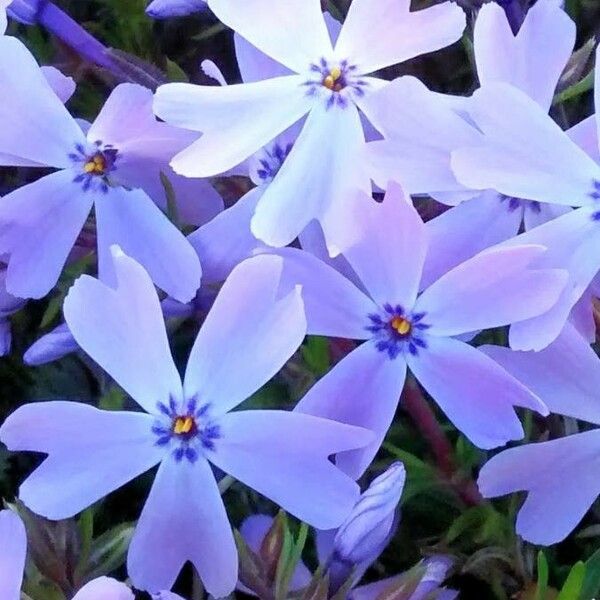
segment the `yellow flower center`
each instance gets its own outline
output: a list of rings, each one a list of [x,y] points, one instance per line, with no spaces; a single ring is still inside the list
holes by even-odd
[[[177,435],[184,435],[189,434],[193,430],[195,426],[195,422],[193,417],[189,416],[179,416],[174,419],[173,424],[173,433]]]
[[[335,67],[330,70],[328,75],[323,79],[323,85],[329,90],[338,92],[342,90],[344,87],[343,83],[340,80],[342,76],[342,71],[339,67]]]
[[[393,329],[400,335],[405,336],[411,332],[412,326],[411,322],[403,317],[397,316],[392,319],[390,324]]]
[[[106,160],[104,156],[99,153],[90,158],[84,165],[84,171],[89,174],[96,175],[100,176],[105,174],[106,168]]]

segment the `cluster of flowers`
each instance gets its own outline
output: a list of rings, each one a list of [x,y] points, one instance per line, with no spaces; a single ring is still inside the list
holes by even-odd
[[[356,482],[372,462],[392,422],[408,370],[470,442],[483,449],[498,448],[525,435],[514,407],[569,416],[600,425],[600,361],[589,345],[595,336],[592,308],[600,267],[600,152],[594,115],[565,133],[548,115],[557,82],[575,46],[575,26],[556,0],[538,0],[514,34],[501,6],[493,2],[481,8],[474,27],[474,53],[481,87],[469,98],[439,95],[411,76],[387,82],[371,73],[457,41],[465,28],[465,12],[451,1],[411,13],[409,0],[354,0],[343,25],[322,12],[319,0],[208,0],[209,8],[233,31],[243,83],[229,86],[214,64],[204,65],[219,85],[165,84],[155,92],[130,83],[117,86],[92,125],[71,116],[63,104],[74,91],[73,82],[53,69],[41,68],[19,39],[0,37],[0,165],[51,168],[52,172],[4,196],[0,202],[0,252],[4,258],[2,305],[4,347],[11,340],[7,318],[29,299],[46,297],[84,240],[96,241],[98,277],[80,276],[64,301],[65,323],[30,349],[26,358],[33,364],[81,348],[128,393],[142,411],[105,411],[83,403],[59,401],[28,404],[13,412],[0,428],[0,439],[10,450],[45,453],[48,457],[21,485],[19,497],[29,509],[52,520],[71,517],[139,475],[160,465],[128,551],[128,573],[135,587],[166,597],[186,560],[192,562],[212,596],[227,596],[238,584],[238,552],[214,473],[229,474],[328,536],[337,557],[356,535],[355,515],[365,501]],[[525,489],[529,495],[518,516],[517,531],[533,543],[550,544],[561,540],[575,527],[600,492],[596,469],[600,454],[600,429],[500,452],[485,465],[478,483],[487,498]],[[294,410],[233,410],[275,375],[301,345],[307,333],[362,342],[312,387]],[[182,382],[170,352],[164,317],[189,314],[206,301],[212,304],[193,346]],[[248,176],[256,186],[228,210],[207,178],[231,174]],[[393,502],[387,499],[377,549],[352,564],[372,563],[391,528],[398,497],[398,466],[373,486],[393,484]],[[0,515],[0,534],[13,539],[13,576],[24,556],[23,532],[11,512]],[[131,598],[130,593],[112,580],[99,580],[78,592],[77,600],[100,597]],[[509,347],[470,345],[477,332],[510,325]],[[427,195],[452,208],[425,224],[410,199]],[[166,214],[165,178],[174,193],[180,219],[198,228],[186,238]],[[203,284],[223,284],[214,302],[198,288]],[[3,598],[17,598],[20,575],[11,580]],[[177,12],[199,9],[201,2],[175,2]],[[297,573],[298,587],[307,584],[306,568]],[[248,524],[248,538],[259,544],[260,535]],[[155,0],[152,10],[158,13],[171,3]],[[386,583],[364,595],[375,599]],[[269,523],[253,523],[263,534]]]

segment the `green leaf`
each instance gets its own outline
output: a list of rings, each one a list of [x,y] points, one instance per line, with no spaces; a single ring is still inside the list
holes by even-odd
[[[553,102],[553,106],[575,98],[593,89],[595,75],[594,71],[590,71],[582,80],[566,89],[555,96]]]
[[[586,569],[584,581],[581,592],[581,600],[591,600],[600,594],[600,548],[585,562]]]
[[[582,591],[586,573],[586,566],[582,561],[578,561],[572,568],[556,600],[579,600],[581,597],[581,591]]]
[[[175,62],[167,58],[166,61],[166,70],[167,76],[170,82],[179,82],[188,83],[189,79],[187,75],[183,69]]]
[[[534,600],[545,600],[548,587],[549,568],[547,560],[543,551],[539,551],[537,559],[537,568],[538,578],[536,591]]]
[[[99,400],[99,408],[105,410],[119,411],[123,409],[126,395],[122,389],[115,385],[110,388]]]
[[[174,188],[170,180],[166,174],[161,171],[160,174],[160,179],[164,189],[167,203],[167,215],[170,221],[180,230],[180,220],[176,196]]]
[[[122,566],[124,564],[127,551],[133,534],[134,528],[132,524],[121,524],[106,532],[94,541],[90,549],[88,563],[85,569],[85,580],[88,581],[108,574]]]
[[[303,345],[301,350],[304,359],[312,373],[318,377],[322,376],[328,372],[330,364],[329,342],[326,338],[317,336],[309,336]]]

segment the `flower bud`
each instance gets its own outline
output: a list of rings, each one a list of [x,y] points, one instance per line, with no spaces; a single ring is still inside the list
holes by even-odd
[[[78,346],[73,337],[66,324],[61,324],[50,332],[37,340],[25,353],[23,358],[25,363],[31,366],[35,366],[45,364],[59,359],[77,350]]]
[[[338,529],[334,541],[334,553],[337,559],[355,565],[379,555],[387,545],[393,527],[396,508],[399,502],[405,482],[406,473],[403,465],[398,462],[391,465],[383,474],[376,478],[362,495],[344,524]]]
[[[146,9],[146,13],[151,17],[157,19],[163,19],[184,16],[203,10],[206,6],[205,0],[153,0]]]

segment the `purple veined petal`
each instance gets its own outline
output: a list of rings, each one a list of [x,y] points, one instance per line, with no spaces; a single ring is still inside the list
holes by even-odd
[[[135,587],[153,593],[171,588],[184,564],[189,560],[197,570],[207,591],[218,599],[232,592],[237,582],[238,574],[238,557],[233,535],[214,475],[207,461],[201,457],[195,463],[185,460],[178,462],[169,456],[161,464],[130,544],[127,565],[129,575]]]
[[[189,302],[195,295],[200,285],[201,273],[200,263],[197,255],[187,239],[142,190],[130,190],[120,187],[113,187],[104,195],[97,198],[95,206],[98,244],[98,257],[100,277],[109,281],[114,277],[111,247],[116,244],[120,246],[124,252],[143,266],[157,286],[174,298],[182,302]]]
[[[152,0],[146,9],[146,14],[155,19],[163,19],[186,16],[206,9],[206,0]]]
[[[520,89],[539,104],[544,110],[549,110],[558,81],[571,55],[575,44],[576,30],[575,24],[556,0],[542,0],[534,5],[529,11],[517,35],[513,34],[504,10],[500,5],[493,3],[483,6],[479,12],[474,29],[474,50],[479,80],[482,86],[493,82],[503,82],[511,84]]]
[[[600,167],[566,135],[538,104],[518,89],[503,83],[491,83],[474,92],[471,104],[470,114],[485,136],[479,145],[457,149],[452,154],[452,167],[458,180],[465,186],[475,189],[492,189],[511,197],[554,203],[570,206],[580,206],[592,204],[596,181],[600,180]]]
[[[600,163],[600,155],[597,124],[595,115],[591,115],[566,131],[567,135],[589,156],[597,163]]]
[[[92,190],[83,191],[81,185],[74,182],[76,172],[69,169],[48,175],[9,194],[0,199],[0,252],[10,254],[5,286],[10,294],[23,298],[40,298],[46,295],[56,283],[72,248],[88,216],[95,198],[100,194]]]
[[[428,90],[424,84],[414,77],[406,76],[395,80],[378,92],[369,96],[364,102],[373,121],[379,125],[380,130],[386,139],[368,144],[365,151],[373,179],[381,187],[386,187],[388,181],[393,180],[402,184],[411,193],[418,194],[442,192],[465,192],[465,187],[457,181],[451,168],[451,153],[455,148],[471,146],[481,143],[481,134],[436,94]]]
[[[530,230],[554,219],[555,219],[572,211],[571,207],[554,204],[545,204],[527,201],[523,201],[524,209],[523,220],[525,231]]]
[[[300,413],[269,410],[253,410],[228,413],[219,419],[221,438],[215,442],[215,451],[209,455],[210,461],[224,471],[281,506],[285,510],[305,522],[320,529],[329,529],[339,526],[351,510],[359,496],[359,486],[329,460],[329,456],[339,452],[358,448],[372,442],[372,433],[367,430]]]
[[[72,96],[76,90],[76,84],[72,77],[65,76],[60,70],[52,66],[42,66],[41,70],[47,81],[63,104],[67,102]]]
[[[481,493],[486,497],[495,497],[518,491],[528,491],[528,496],[517,517],[516,532],[530,542],[541,545],[550,545],[562,541],[577,525],[600,493],[600,483],[597,474],[600,464],[600,430],[594,430],[543,443],[531,444],[506,450],[493,458],[482,468],[478,482]]]
[[[484,449],[494,448],[523,437],[523,429],[514,409],[515,405],[525,407],[543,414],[548,412],[541,400],[490,358],[478,350],[456,339],[428,336],[426,340],[427,348],[419,352],[418,356],[407,355],[409,368],[425,389],[459,430],[475,445]]]
[[[402,305],[407,311],[413,308],[419,289],[422,271],[428,246],[428,236],[425,224],[398,184],[390,183],[383,203],[375,203],[366,198],[352,206],[353,211],[350,217],[352,221],[360,225],[362,233],[361,239],[346,249],[344,255],[375,302],[382,306],[387,303]]]
[[[303,84],[304,78],[296,74],[253,83],[224,86],[203,86],[181,83],[168,84],[160,87],[155,94],[154,112],[169,124],[204,133],[200,139],[174,157],[171,164],[176,172],[186,176],[201,177],[215,176],[236,166],[308,113],[315,99],[306,94]],[[232,114],[236,115],[235,119],[230,118]]]
[[[108,577],[101,577],[91,581],[82,587],[74,596],[72,600],[134,600],[134,594],[125,584]]]
[[[313,219],[319,220],[325,234],[330,254],[334,256],[340,253],[355,232],[356,226],[345,215],[348,198],[358,189],[370,193],[371,187],[368,176],[358,161],[359,153],[364,143],[364,137],[358,111],[354,105],[327,107],[327,103],[319,102],[311,111],[297,140],[274,180],[269,185],[258,204],[251,226],[255,236],[271,246],[281,247],[290,244]]]
[[[25,527],[20,517],[14,512],[10,510],[1,510],[0,515],[0,596],[6,600],[21,600],[21,590],[27,550],[27,539]]]
[[[114,289],[94,278],[84,275],[77,280],[65,300],[63,310],[67,324],[79,346],[96,362],[113,377],[118,384],[148,412],[157,413],[157,402],[168,402],[171,397],[180,401],[182,394],[181,380],[171,356],[160,304],[150,277],[140,265],[117,249],[113,249],[114,268],[117,282]]]
[[[245,519],[240,526],[240,533],[248,546],[257,554],[260,550],[261,544],[271,527],[274,521],[273,517],[262,514],[255,514]],[[307,586],[311,582],[312,574],[301,559],[297,565],[290,582],[290,591],[297,591]],[[238,584],[239,589],[247,594],[256,595],[242,585]]]
[[[402,356],[398,356],[395,360],[391,360],[386,352],[379,352],[372,342],[366,342],[353,351],[312,387],[296,406],[295,411],[338,421],[352,425],[364,427],[374,432],[375,438],[371,444],[361,449],[343,453],[337,456],[336,464],[345,472],[356,479],[362,475],[375,456],[392,422],[404,384],[406,373],[406,362]]]
[[[28,348],[23,357],[24,362],[31,366],[36,366],[52,362],[78,350],[79,346],[65,323],[63,323],[54,329],[41,337]]]
[[[512,325],[510,333],[510,346],[516,350],[540,350],[556,339],[568,318],[571,310],[590,284],[600,269],[600,262],[597,257],[600,246],[600,229],[597,222],[593,217],[595,210],[591,208],[580,208],[503,243],[502,246],[508,246],[526,244],[539,244],[549,248],[535,264],[536,268],[556,268],[568,270],[569,279],[556,304],[542,315]]]
[[[275,375],[299,347],[306,334],[306,321],[299,287],[293,290],[283,298],[278,298],[278,290],[283,264],[282,258],[271,255],[260,255],[245,261],[235,268],[223,286],[194,343],[187,366],[184,383],[185,397],[190,398],[197,394],[205,403],[210,404],[215,414],[225,413],[245,400]]]
[[[258,250],[267,248],[264,244],[255,238],[250,229],[250,223],[257,204],[264,191],[264,187],[256,187],[242,197],[232,206],[198,229],[187,238],[200,258],[203,270],[203,280],[208,283],[221,282],[225,280],[236,266],[244,260],[250,257]]]
[[[45,453],[49,456],[22,484],[18,496],[33,512],[53,520],[70,518],[105,496],[156,465],[163,457],[165,449],[155,444],[157,438],[151,431],[154,421],[153,416],[142,413],[103,411],[87,405],[74,402],[53,401],[23,405],[8,417],[0,429],[0,438],[11,451],[29,451]]]
[[[284,258],[281,286],[286,293],[297,285],[301,286],[309,334],[352,339],[367,339],[371,334],[366,330],[370,322],[368,315],[378,312],[378,307],[370,298],[343,275],[330,266],[308,253],[294,248],[284,248],[277,253]]]
[[[361,73],[369,73],[445,47],[460,39],[465,27],[465,13],[457,4],[447,2],[422,10],[410,12],[410,0],[354,0],[351,5],[335,49],[337,56],[357,65]]]
[[[301,73],[309,70],[311,62],[318,61],[321,57],[329,58],[333,51],[331,42],[321,10],[320,0],[288,0],[284,3],[274,4],[268,0],[247,0],[242,4],[234,0],[209,0],[209,7],[221,21],[245,38],[258,49],[295,72]]]
[[[504,201],[501,196],[492,191],[485,191],[477,197],[461,203],[427,222],[426,227],[429,233],[429,248],[425,262],[421,286],[424,290],[447,272],[489,247],[513,237],[518,233],[522,222],[523,210],[519,207],[512,209],[508,201]]]
[[[85,143],[85,137],[76,123],[56,95],[34,58],[20,41],[14,37],[4,36],[0,38],[0,89],[5,91],[4,98],[0,106],[0,155],[8,154],[33,163],[64,169],[72,164],[68,154],[74,151],[76,145]]]
[[[422,293],[414,309],[427,314],[428,334],[435,336],[452,336],[510,324],[538,316],[552,308],[559,298],[568,281],[568,273],[560,269],[530,269],[531,264],[543,254],[545,247],[529,245],[486,250],[448,272]]]
[[[561,414],[600,425],[600,360],[589,344],[571,325],[567,324],[557,339],[546,348],[538,352],[522,352],[496,346],[483,346],[479,348],[526,386],[544,402],[551,412]]]

